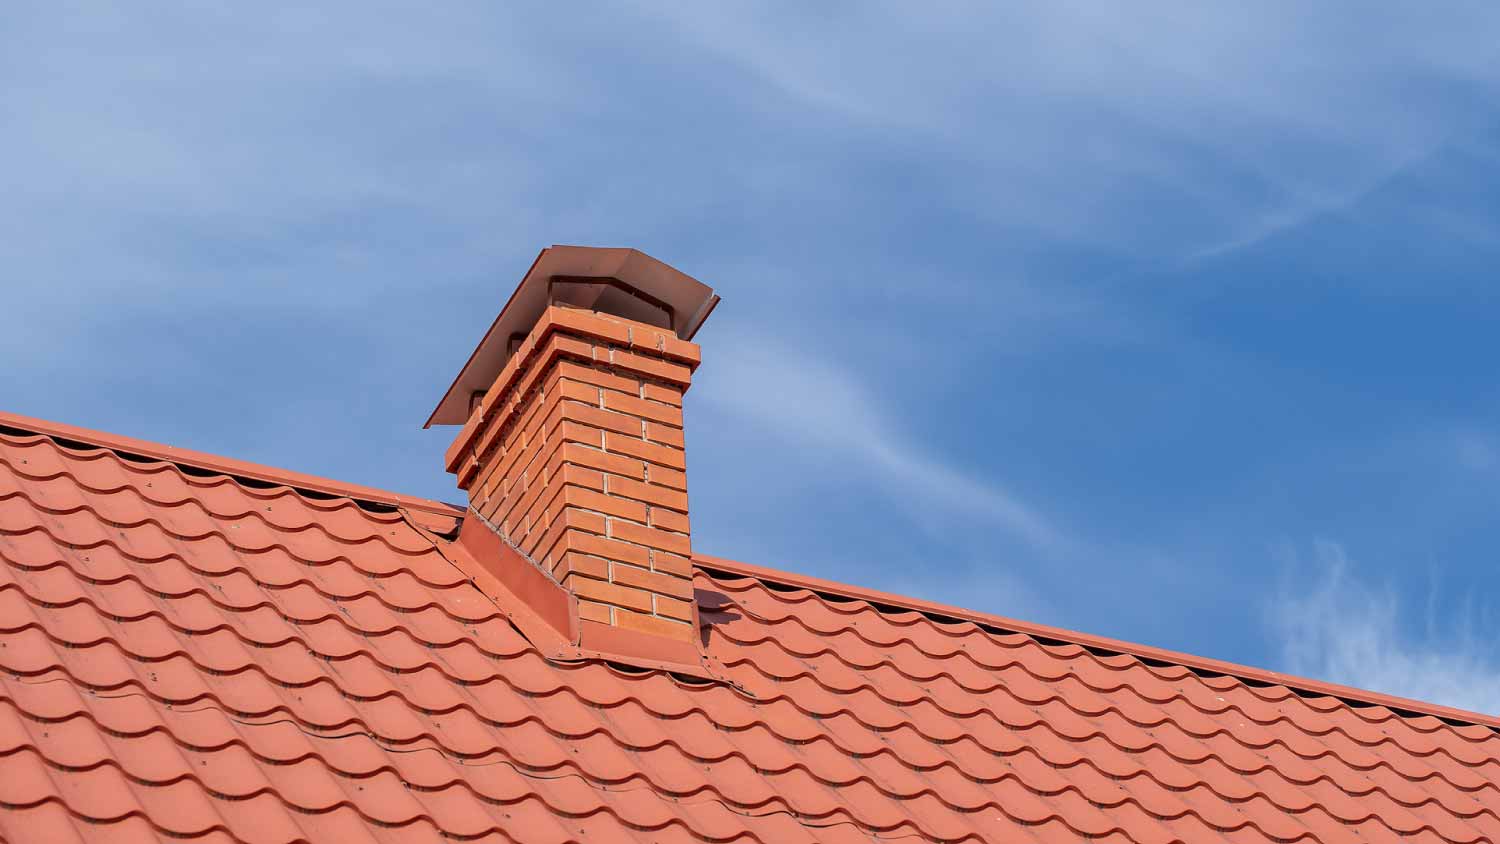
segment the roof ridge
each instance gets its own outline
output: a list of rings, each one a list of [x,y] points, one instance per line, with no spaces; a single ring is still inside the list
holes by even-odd
[[[457,505],[289,470],[66,424],[35,418],[0,410],[0,431],[7,429],[49,437],[58,440],[69,440],[109,450],[122,455],[143,457],[218,473],[237,479],[246,479],[288,487],[300,493],[346,498],[367,510],[392,511],[402,508],[444,517],[461,518],[466,510]]]
[[[970,623],[1007,632],[1023,634],[1047,642],[1073,644],[1097,653],[1127,654],[1143,660],[1178,665],[1201,675],[1225,675],[1251,684],[1280,685],[1301,696],[1328,696],[1354,706],[1382,706],[1403,717],[1431,716],[1454,726],[1478,726],[1500,731],[1500,717],[1397,696],[1146,645],[1049,626],[920,599],[703,554],[694,553],[694,562],[701,568],[787,587],[805,589],[823,598],[829,596],[864,601],[880,611],[903,610],[919,613],[933,620]]]

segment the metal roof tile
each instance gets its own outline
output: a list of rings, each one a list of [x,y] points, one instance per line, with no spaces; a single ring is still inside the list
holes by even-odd
[[[0,441],[0,833],[10,840],[153,839],[165,834],[222,841],[437,840],[443,835],[495,841],[1076,841],[1495,841],[1500,834],[1500,741],[1492,722],[1322,686],[1052,631],[1005,625],[882,596],[707,560],[696,576],[708,651],[728,682],[704,682],[604,663],[552,661],[535,650],[452,562],[431,530],[444,508],[430,501],[409,521],[397,495],[339,497],[334,482],[276,484],[277,472],[221,460],[177,466],[161,448],[116,438],[81,447],[79,432],[19,431],[10,416]]]

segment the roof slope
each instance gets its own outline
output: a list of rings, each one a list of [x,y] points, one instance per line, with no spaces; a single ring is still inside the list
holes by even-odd
[[[0,835],[9,841],[154,840],[163,835],[219,841],[760,841],[1325,841],[1500,841],[1500,738],[1490,726],[1395,710],[1043,638],[798,587],[704,560],[696,579],[708,649],[734,682],[705,682],[591,661],[547,662],[448,558],[461,551],[397,510],[14,430],[0,438]]]

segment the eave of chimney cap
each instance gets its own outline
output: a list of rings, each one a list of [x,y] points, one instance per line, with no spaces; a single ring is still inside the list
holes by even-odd
[[[548,305],[548,288],[551,278],[614,279],[670,306],[673,316],[672,330],[682,339],[690,341],[720,299],[712,289],[667,264],[634,249],[554,245],[542,251],[424,425],[461,425],[468,419],[471,395],[488,389],[508,359],[508,337],[530,331]]]

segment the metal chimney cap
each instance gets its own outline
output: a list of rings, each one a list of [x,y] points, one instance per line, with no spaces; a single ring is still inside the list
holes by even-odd
[[[690,341],[720,299],[712,289],[667,264],[634,249],[556,245],[543,249],[424,425],[461,425],[467,421],[473,393],[487,391],[509,359],[511,337],[527,335],[553,299],[553,281],[581,282],[596,281],[624,288],[655,307],[679,338]]]

